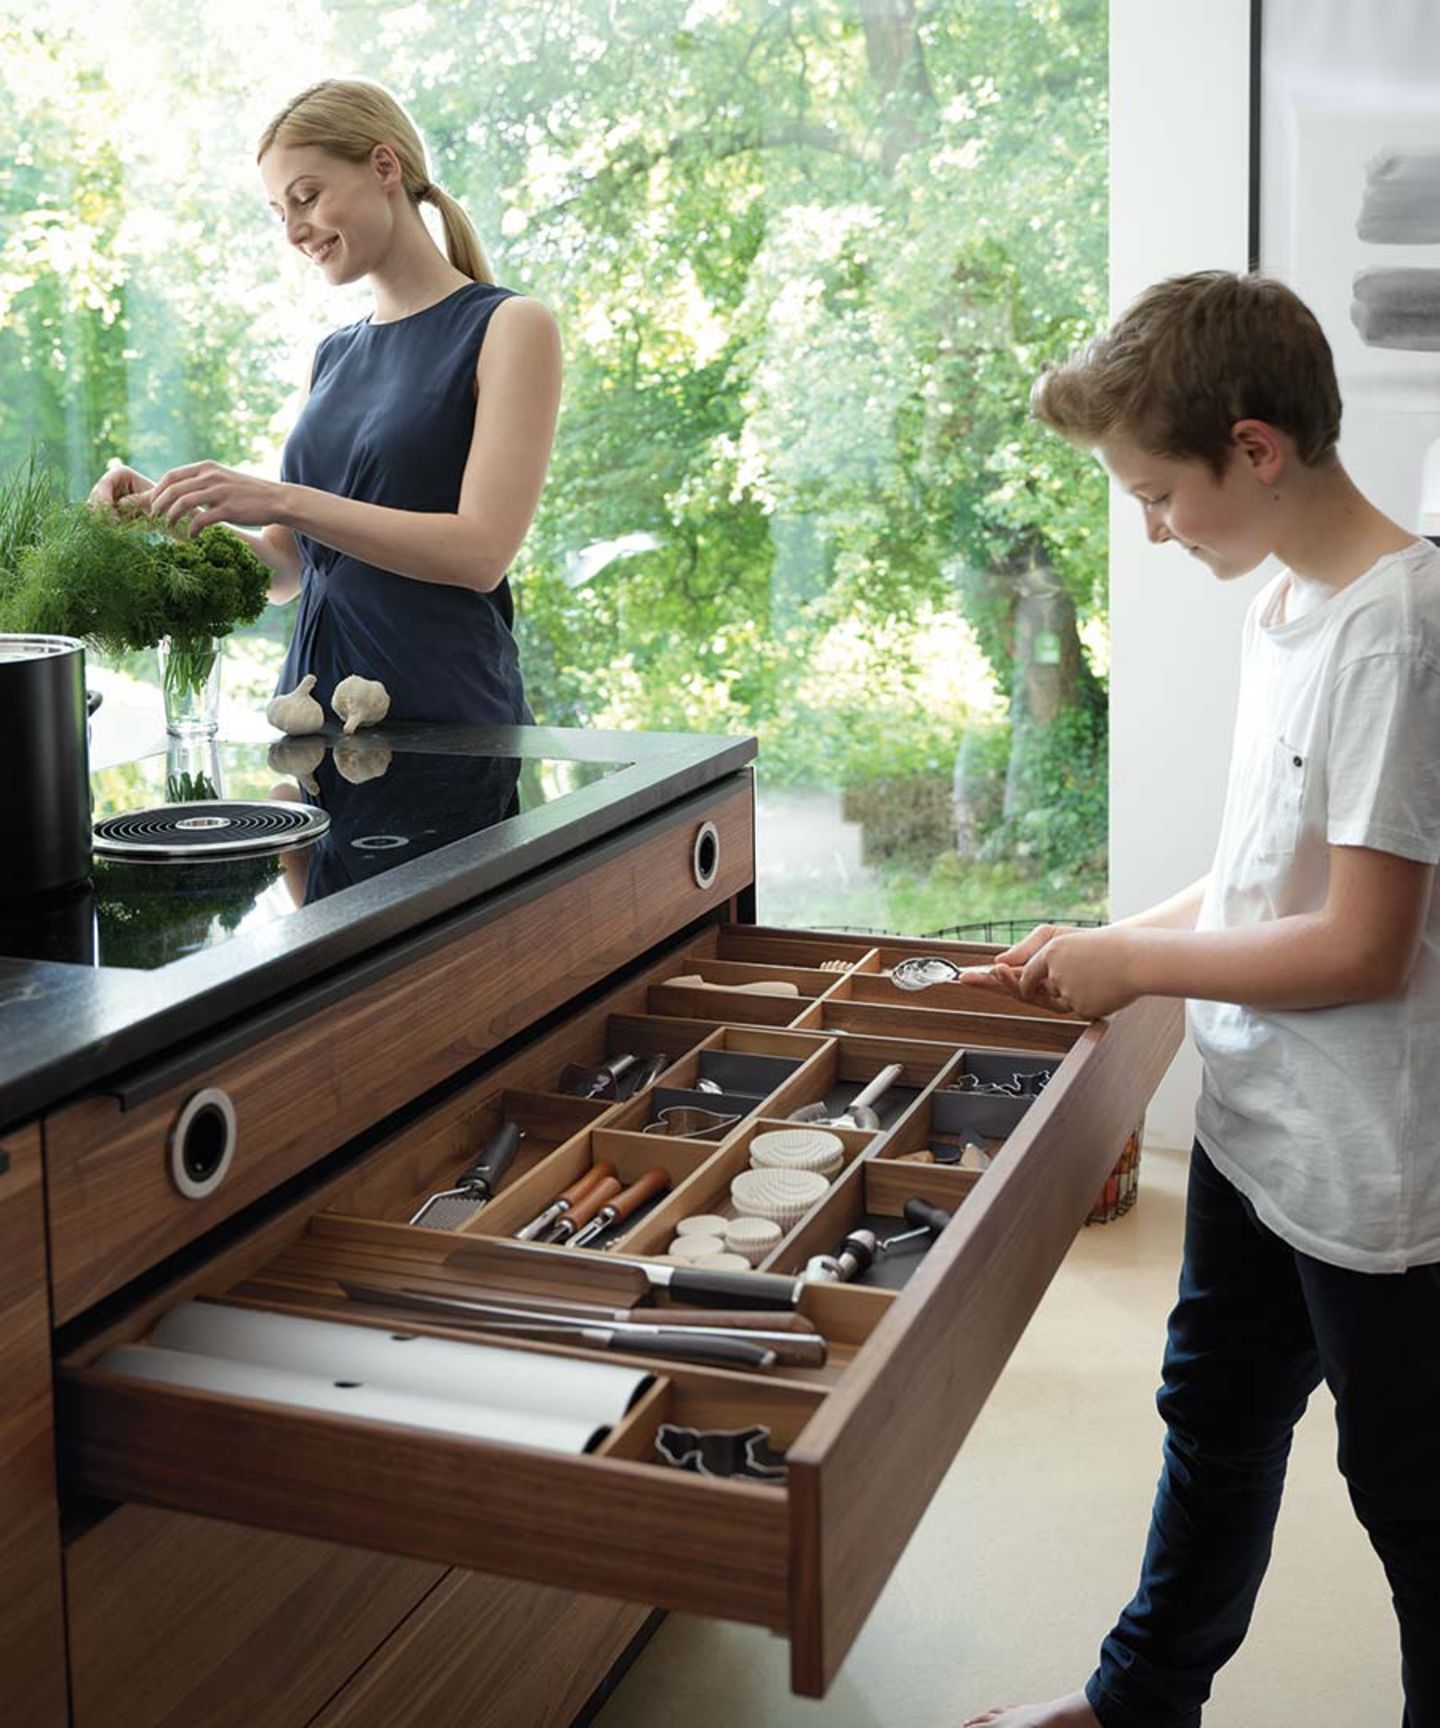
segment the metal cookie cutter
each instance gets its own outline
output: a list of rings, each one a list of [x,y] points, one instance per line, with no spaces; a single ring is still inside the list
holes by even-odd
[[[659,1109],[656,1119],[641,1129],[644,1134],[659,1134],[683,1138],[708,1138],[727,1129],[740,1121],[740,1114],[727,1114],[694,1106],[672,1105]]]
[[[983,1081],[974,1073],[962,1073],[944,1090],[968,1094],[1019,1097],[1038,1096],[1053,1076],[1052,1070],[1038,1070],[1028,1074],[1013,1073],[1009,1082]]]
[[[771,1480],[784,1478],[787,1472],[784,1454],[770,1447],[770,1430],[761,1424],[738,1430],[699,1430],[666,1423],[659,1426],[656,1439],[656,1448],[661,1457],[677,1467],[712,1477],[745,1476]]]

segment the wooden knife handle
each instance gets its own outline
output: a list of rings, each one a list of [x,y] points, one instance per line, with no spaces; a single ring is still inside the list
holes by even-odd
[[[572,1211],[578,1201],[584,1198],[592,1187],[607,1179],[613,1179],[615,1175],[614,1167],[604,1162],[593,1165],[557,1197],[571,1207]]]
[[[742,1331],[749,1329],[792,1332],[798,1335],[813,1335],[818,1331],[813,1321],[799,1312],[691,1309],[685,1306],[636,1306],[631,1311],[632,1318],[639,1322],[658,1324],[671,1329],[689,1326],[721,1326]]]
[[[590,1186],[562,1217],[559,1223],[563,1238],[576,1232],[593,1218],[622,1191],[622,1183],[612,1175]]]
[[[660,1167],[653,1167],[643,1173],[641,1177],[624,1189],[612,1203],[615,1220],[628,1219],[633,1213],[654,1197],[667,1191],[671,1181],[669,1172]]]

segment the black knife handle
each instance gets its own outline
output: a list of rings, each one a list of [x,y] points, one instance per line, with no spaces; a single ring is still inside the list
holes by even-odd
[[[938,1235],[951,1221],[953,1213],[931,1203],[920,1197],[913,1197],[906,1200],[903,1207],[903,1215],[906,1221],[917,1228],[926,1228]]]
[[[665,1285],[672,1298],[705,1306],[792,1309],[796,1307],[805,1286],[800,1278],[765,1273],[712,1270],[676,1266]]]
[[[647,1334],[617,1336],[612,1348],[628,1353],[660,1356],[736,1368],[764,1369],[774,1366],[778,1359],[776,1352],[768,1346],[749,1341],[738,1335],[733,1338],[696,1337],[680,1328]]]
[[[487,1145],[481,1157],[456,1180],[455,1187],[479,1186],[485,1189],[487,1197],[493,1196],[512,1163],[522,1137],[521,1130],[513,1123],[506,1120]]]

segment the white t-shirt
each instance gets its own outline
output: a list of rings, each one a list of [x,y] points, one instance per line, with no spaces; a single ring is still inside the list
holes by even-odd
[[[1224,817],[1199,929],[1241,926],[1321,909],[1327,896],[1330,844],[1366,847],[1429,863],[1440,861],[1440,551],[1419,540],[1376,565],[1319,608],[1278,624],[1290,578],[1283,572],[1256,597],[1245,623],[1240,698]],[[1404,991],[1387,999],[1316,1009],[1264,1013],[1232,1004],[1191,1001],[1189,1027],[1206,1066],[1196,1134],[1216,1166],[1252,1202],[1260,1219],[1290,1245],[1317,1259],[1363,1272],[1392,1273],[1440,1260],[1440,894],[1434,894],[1418,959]]]

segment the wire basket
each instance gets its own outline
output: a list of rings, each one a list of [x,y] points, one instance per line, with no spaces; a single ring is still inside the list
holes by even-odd
[[[1139,1173],[1144,1126],[1144,1117],[1128,1137],[1120,1159],[1108,1177],[1086,1220],[1086,1224],[1103,1224],[1122,1216],[1132,1208],[1138,1197]]]
[[[1042,923],[1062,923],[1069,927],[1096,927],[1103,921],[1086,918],[1055,918],[1038,915],[1032,918],[1010,918],[983,920],[931,930],[912,935],[880,927],[826,925],[822,927],[836,933],[910,940],[952,940],[979,943],[998,943],[1013,944],[1028,935]]]

